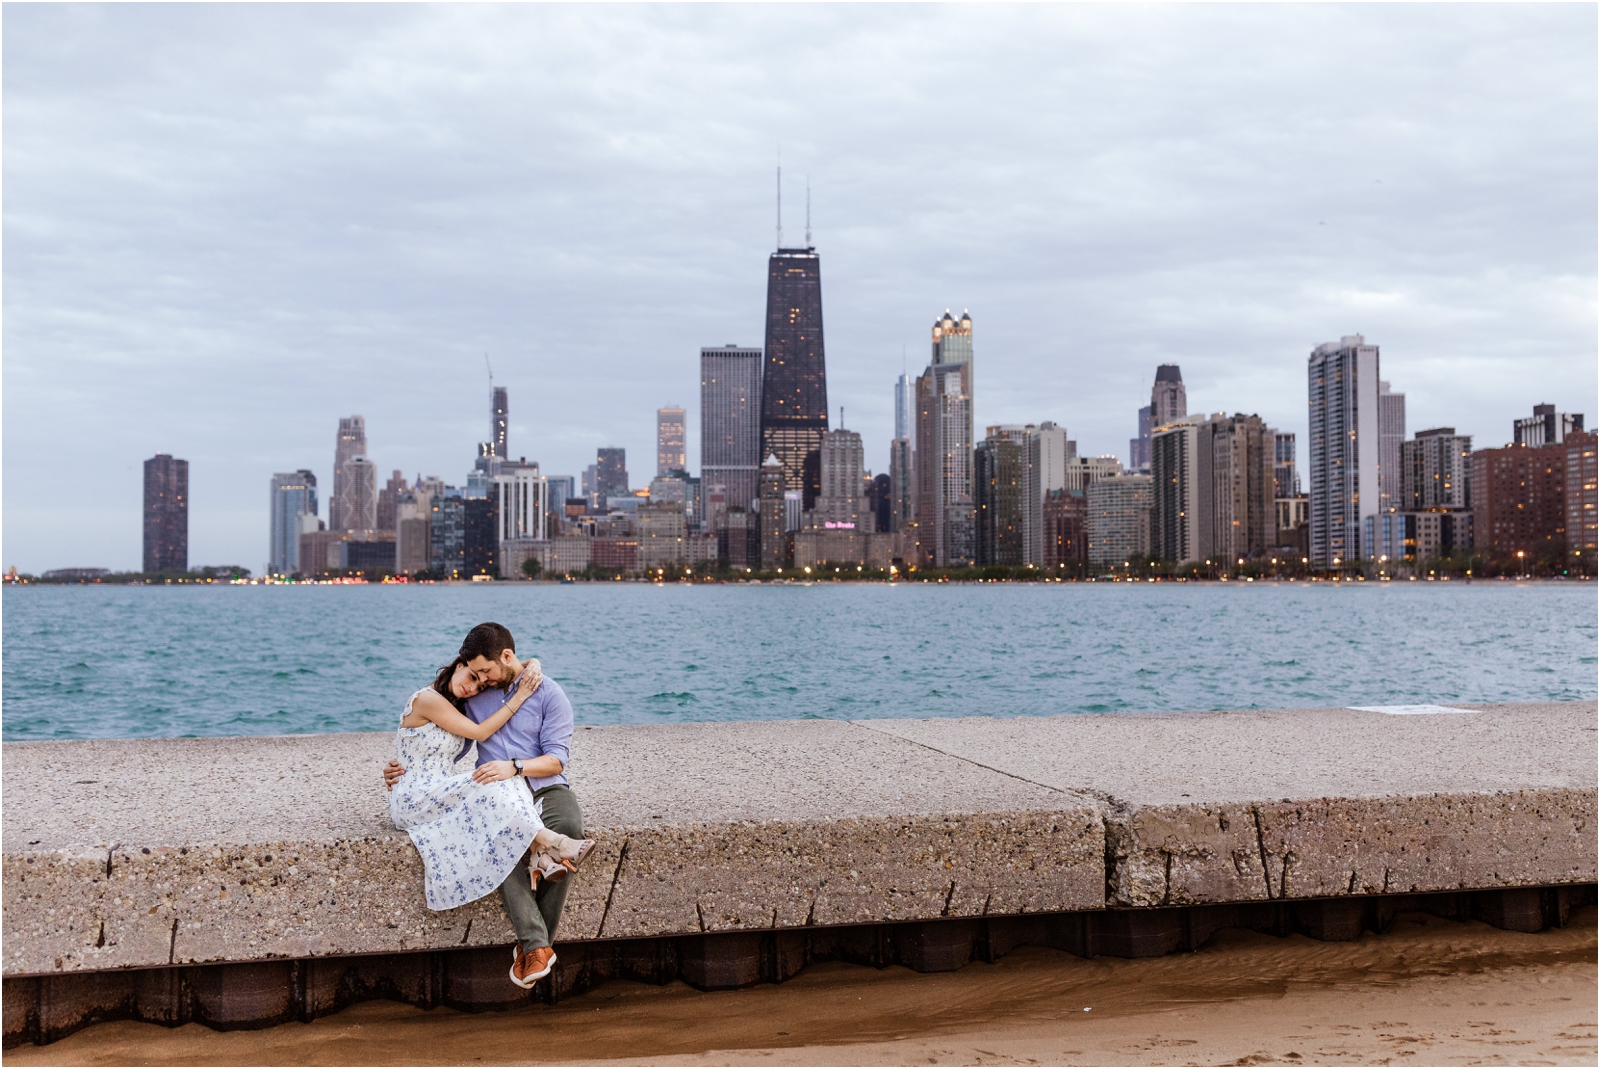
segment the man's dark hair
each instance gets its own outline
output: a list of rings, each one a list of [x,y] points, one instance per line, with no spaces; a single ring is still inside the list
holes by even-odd
[[[497,661],[504,650],[515,650],[514,640],[510,631],[502,625],[492,622],[486,622],[475,626],[469,631],[460,648],[459,657],[462,662],[470,662],[480,655],[492,662]]]

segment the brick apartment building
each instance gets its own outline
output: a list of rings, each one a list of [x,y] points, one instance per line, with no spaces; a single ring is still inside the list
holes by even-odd
[[[1476,547],[1507,557],[1523,552],[1531,560],[1565,556],[1568,507],[1566,486],[1569,446],[1564,442],[1532,448],[1518,445],[1476,451],[1471,454],[1471,501],[1475,516],[1474,539]]]
[[[1600,487],[1600,472],[1597,468],[1597,437],[1595,432],[1571,432],[1566,437],[1562,447],[1566,450],[1566,502],[1565,533],[1568,553],[1595,553],[1597,546],[1597,520],[1600,516],[1600,503],[1597,498]]]

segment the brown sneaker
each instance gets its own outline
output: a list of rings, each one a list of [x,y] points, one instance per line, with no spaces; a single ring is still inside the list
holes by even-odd
[[[524,989],[531,989],[537,981],[550,973],[556,960],[556,955],[552,947],[542,947],[529,952],[522,952],[519,947],[514,949],[515,955],[514,963],[510,971],[510,978],[513,983]]]

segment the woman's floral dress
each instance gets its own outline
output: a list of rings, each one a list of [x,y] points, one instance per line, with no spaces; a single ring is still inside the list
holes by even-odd
[[[463,741],[430,722],[419,728],[398,729],[398,758],[406,771],[390,794],[390,815],[397,828],[407,830],[424,863],[427,906],[435,910],[453,909],[491,893],[503,882],[543,828],[540,803],[534,799],[522,776],[482,785],[473,782],[470,775],[452,772]],[[409,715],[414,694],[405,707]]]

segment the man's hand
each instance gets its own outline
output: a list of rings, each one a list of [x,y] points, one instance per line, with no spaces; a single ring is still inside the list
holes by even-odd
[[[396,760],[392,760],[384,767],[383,775],[387,791],[392,791],[395,784],[405,774],[405,770]]]
[[[484,762],[475,769],[472,776],[474,783],[485,784],[515,778],[517,774],[514,763],[510,760]]]

